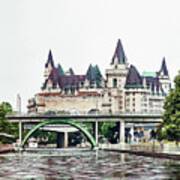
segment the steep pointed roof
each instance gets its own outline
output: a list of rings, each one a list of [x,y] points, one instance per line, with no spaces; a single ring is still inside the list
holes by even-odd
[[[126,81],[125,88],[136,87],[143,87],[142,80],[142,78],[139,73],[135,67],[136,66],[131,65],[128,73]]]
[[[127,60],[123,47],[123,46],[120,39],[119,39],[117,43],[117,45],[113,56],[111,64],[114,64],[115,62],[115,58],[119,59],[118,60],[118,64],[125,64]]]
[[[102,77],[102,75],[98,65],[97,64],[94,68],[95,73],[96,71],[96,76],[100,78]]]
[[[60,72],[58,68],[53,68],[48,78],[43,85],[42,89],[45,89],[47,86],[47,84],[49,80],[51,81],[53,86],[55,86],[59,85],[59,87],[64,89],[65,88],[80,88],[78,87],[82,84],[81,83],[85,81],[85,75],[70,75],[68,76],[60,74]]]
[[[97,88],[100,88],[101,86],[101,82],[102,78],[103,78],[100,70],[97,64],[95,67],[94,65],[95,79]]]
[[[90,64],[87,71],[86,76],[87,79],[91,82],[95,80],[95,72],[93,66]]]
[[[71,75],[75,75],[75,74],[72,68],[69,68],[69,71]]]
[[[158,73],[159,76],[161,73],[162,71],[165,76],[168,76],[168,72],[166,64],[165,57],[164,57],[162,61],[162,63],[160,71]]]
[[[57,68],[61,76],[62,75],[66,75],[66,74],[63,69],[61,65],[62,64],[58,64]]]
[[[49,51],[48,58],[46,63],[45,66],[46,67],[48,67],[49,62],[53,68],[54,67],[54,63],[52,53],[50,49]]]
[[[51,81],[53,86],[56,86],[58,82],[59,77],[58,79],[58,73],[56,68],[53,68],[47,79],[45,81],[43,85],[42,89],[45,89],[49,80]]]

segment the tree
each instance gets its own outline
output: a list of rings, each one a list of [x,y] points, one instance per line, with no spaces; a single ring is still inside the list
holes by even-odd
[[[18,133],[18,129],[17,126],[9,122],[6,117],[7,113],[11,113],[13,110],[12,111],[12,106],[7,102],[2,102],[0,105],[0,131],[1,133],[5,133],[13,135],[15,135],[16,138]],[[13,141],[9,139],[8,139],[5,137],[1,137],[0,142],[3,143],[9,143]]]
[[[118,124],[114,122],[105,122],[104,124],[103,122],[102,130],[102,134],[103,134],[105,138],[107,138],[109,142],[113,143],[117,143],[118,141]]]
[[[4,102],[0,104],[0,132],[9,133],[10,129],[9,130],[10,124],[10,122],[5,118],[7,117],[5,117],[8,112],[12,112],[12,108],[10,104],[6,102]]]
[[[166,98],[165,100],[164,107],[165,110],[163,116],[163,121],[160,125],[158,131],[158,139],[161,140],[165,139],[171,141],[176,141],[177,146],[180,140],[180,70],[179,73],[175,78],[174,81],[175,85],[175,89],[171,90],[169,94]]]

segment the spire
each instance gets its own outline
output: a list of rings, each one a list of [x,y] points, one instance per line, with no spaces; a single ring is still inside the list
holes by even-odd
[[[49,50],[48,59],[45,65],[45,67],[48,67],[49,62],[53,68],[54,67],[54,63],[52,54],[51,50]]]
[[[113,56],[111,64],[114,64],[115,62],[115,58],[119,59],[118,60],[118,64],[126,64],[127,60],[127,58],[126,58],[124,50],[120,39],[119,39],[117,43],[117,44],[114,55]]]
[[[164,57],[162,61],[161,70],[160,68],[159,74],[159,76],[162,71],[163,73],[163,75],[168,76],[168,72],[166,64],[165,57]]]
[[[126,88],[131,87],[143,87],[142,80],[142,78],[136,68],[132,65],[131,65],[127,76],[125,88],[126,86]]]

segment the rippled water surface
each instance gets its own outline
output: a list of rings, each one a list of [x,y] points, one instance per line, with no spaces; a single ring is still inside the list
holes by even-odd
[[[42,180],[65,179],[75,179],[79,180],[82,179],[86,180],[91,179],[103,179],[107,180],[111,179],[134,180],[146,180],[171,179],[175,179],[180,180],[180,161],[176,161],[164,159],[152,158],[145,157],[118,153],[114,152],[94,151],[72,151],[43,151],[31,152],[15,153],[3,155],[0,155],[0,179],[6,180],[17,179],[38,179]]]

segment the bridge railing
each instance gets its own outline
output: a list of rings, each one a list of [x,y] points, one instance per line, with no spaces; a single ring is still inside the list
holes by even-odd
[[[71,116],[72,115],[78,115],[76,116],[81,115],[132,115],[130,116],[137,115],[141,115],[139,116],[144,115],[153,116],[157,115],[158,116],[162,116],[163,114],[163,112],[135,112],[112,112],[112,113],[100,111],[91,113],[86,111],[80,111],[76,112],[71,112],[55,113],[33,113],[29,114],[25,113],[11,113],[7,114],[7,118],[9,116],[15,116],[13,117],[18,116],[44,116],[48,115],[47,116],[51,115],[56,116],[67,115]]]

